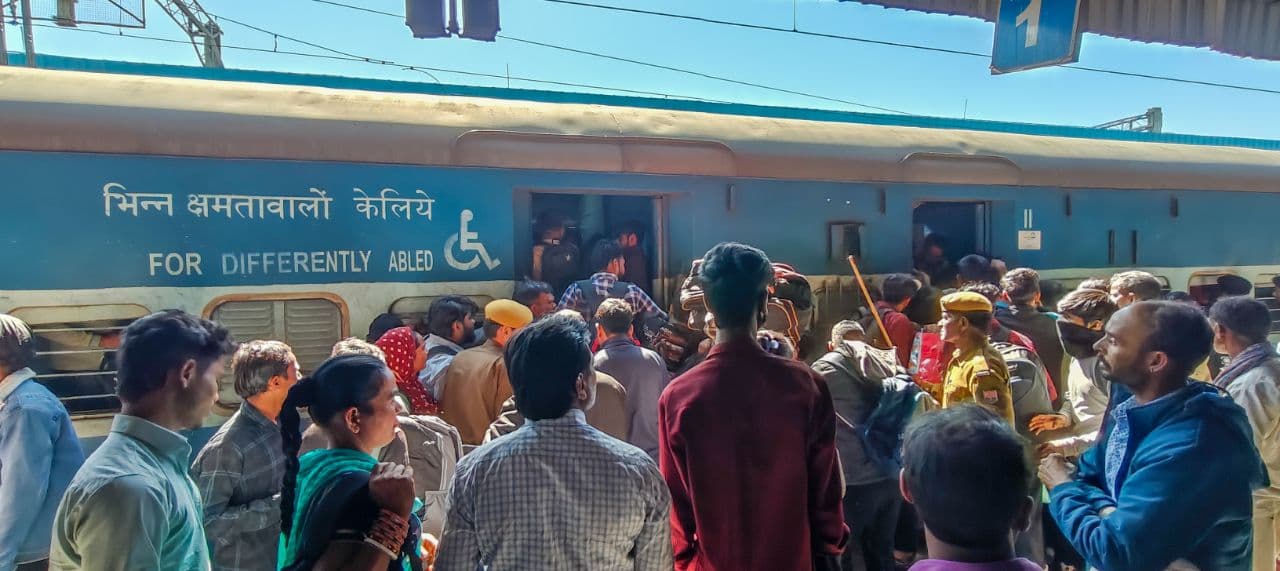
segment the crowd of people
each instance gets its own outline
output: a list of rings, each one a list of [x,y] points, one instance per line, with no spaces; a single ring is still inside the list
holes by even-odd
[[[222,325],[176,310],[154,313],[129,325],[116,356],[120,410],[105,441],[85,459],[66,409],[34,376],[35,338],[25,322],[0,315],[0,570],[259,569],[443,570],[520,569],[841,570],[1276,569],[1280,525],[1280,356],[1268,340],[1272,321],[1267,305],[1226,286],[1210,306],[1163,290],[1156,277],[1136,270],[1088,281],[1050,300],[1036,272],[969,255],[952,265],[927,246],[914,271],[878,279],[869,311],[835,323],[822,355],[806,364],[794,335],[762,328],[776,295],[777,267],[757,248],[735,243],[717,244],[696,264],[702,343],[673,364],[653,331],[669,317],[637,283],[624,281],[636,245],[607,240],[592,248],[587,279],[521,282],[510,297],[480,305],[463,295],[438,297],[420,321],[380,315],[365,340],[344,338],[315,370],[302,371],[291,348],[280,340],[234,340]],[[183,432],[201,426],[217,397],[219,379],[228,373],[243,404],[195,455]],[[563,227],[551,223],[534,252],[536,273],[556,274]],[[923,378],[927,338],[936,338],[943,365],[938,380]]]

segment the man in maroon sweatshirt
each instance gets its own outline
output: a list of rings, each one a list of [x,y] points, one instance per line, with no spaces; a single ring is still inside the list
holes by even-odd
[[[763,251],[737,243],[721,243],[704,255],[701,272],[707,304],[718,325],[715,344],[705,361],[669,383],[659,402],[660,468],[672,494],[672,535],[676,570],[777,571],[806,571],[836,564],[849,533],[842,514],[842,485],[835,443],[835,413],[826,383],[805,364],[767,354],[754,339],[758,324],[762,322],[773,269]]]

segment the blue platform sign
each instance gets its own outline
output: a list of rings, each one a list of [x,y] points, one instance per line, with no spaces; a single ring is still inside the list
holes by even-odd
[[[991,68],[992,74],[1000,74],[1077,61],[1078,57],[1080,33],[1079,28],[1080,0],[1001,0],[997,17]]]

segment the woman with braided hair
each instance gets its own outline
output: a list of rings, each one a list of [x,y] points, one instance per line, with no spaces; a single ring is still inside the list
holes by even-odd
[[[286,463],[281,505],[283,539],[279,561],[284,570],[336,569],[368,571],[414,571],[422,568],[417,549],[420,523],[412,511],[417,509],[411,468],[403,465],[377,462],[372,452],[392,442],[397,436],[394,375],[380,359],[366,355],[332,357],[290,390],[280,417]],[[298,456],[301,441],[299,408],[306,406],[312,419],[327,435],[330,446]]]

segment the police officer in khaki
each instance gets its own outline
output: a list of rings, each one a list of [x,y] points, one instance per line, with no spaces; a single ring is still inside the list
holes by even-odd
[[[941,300],[943,315],[940,325],[942,339],[957,347],[944,375],[942,407],[946,408],[962,403],[975,402],[991,409],[1012,424],[1014,419],[1008,368],[1002,357],[990,344],[987,332],[992,316],[993,306],[987,298],[975,292],[959,292],[945,295]]]

